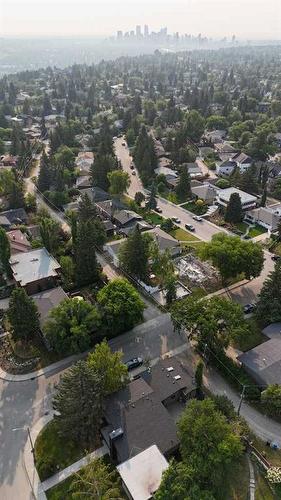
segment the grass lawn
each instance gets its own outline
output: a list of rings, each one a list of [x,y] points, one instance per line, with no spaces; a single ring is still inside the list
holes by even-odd
[[[50,500],[72,500],[78,497],[73,495],[70,491],[71,486],[75,479],[75,475],[73,474],[65,480],[52,488],[46,492],[47,499]],[[103,461],[107,464],[111,463],[108,455],[107,454],[104,458],[103,456]],[[87,466],[79,471],[80,472],[81,472],[86,469],[87,469],[88,466]],[[114,468],[112,464],[112,469],[116,469]],[[89,498],[86,495],[85,498]]]
[[[156,213],[152,212],[151,212],[143,215],[144,220],[151,224],[156,225],[162,224],[160,223],[163,222],[164,218],[160,215]]]
[[[261,472],[261,471],[258,466],[255,465],[255,475],[256,485],[255,496],[255,500],[273,500],[277,497],[274,497],[272,492],[269,486],[267,481]]]
[[[177,228],[169,232],[169,234],[179,241],[200,241],[199,238],[198,238],[190,232],[182,229],[183,228]]]
[[[208,205],[198,205],[194,202],[189,202],[183,205],[182,204],[182,208],[193,213],[197,215],[202,215],[206,213],[208,207],[206,206]]]
[[[221,490],[217,494],[217,500],[245,500],[248,498],[249,480],[249,469],[247,461],[246,455],[243,455],[237,464],[233,464],[231,468],[225,476],[222,482]]]
[[[244,336],[245,337],[238,342],[233,346],[244,352],[249,350],[253,348],[267,340],[267,337],[264,336],[260,328],[256,322],[254,318],[249,318],[247,321],[249,325],[249,329],[248,334]]]
[[[272,249],[272,252],[277,255],[280,255],[281,257],[281,242],[277,243]]]
[[[261,453],[265,452],[265,458],[274,466],[281,467],[281,450],[275,450],[268,446],[266,446],[266,443],[255,435],[254,434],[250,434],[249,438],[252,442],[254,447]]]
[[[257,226],[250,228],[249,233],[248,233],[251,238],[253,238],[262,234],[266,233],[268,231],[265,228],[259,225],[255,225]]]
[[[194,240],[195,241],[187,242],[183,242],[182,241],[181,246],[185,252],[185,253],[189,253],[191,250],[194,254],[198,254],[203,247],[205,243],[202,241],[198,240],[198,242]]]
[[[250,226],[244,222],[238,222],[240,223],[235,223],[234,226],[235,227],[244,234],[244,232],[245,234],[248,228]]]
[[[57,424],[53,419],[39,434],[35,442],[35,457],[37,470],[41,480],[43,481],[58,471],[61,470],[75,462],[87,454],[89,452],[83,449],[76,443],[59,435]]]

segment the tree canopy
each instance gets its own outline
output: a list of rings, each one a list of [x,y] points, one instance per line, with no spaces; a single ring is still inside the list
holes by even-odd
[[[261,291],[259,297],[255,314],[258,320],[264,325],[281,321],[281,262],[277,260],[274,271],[270,273],[266,280],[265,280]]]
[[[101,343],[96,345],[94,351],[89,354],[87,361],[89,365],[100,377],[102,381],[102,388],[105,395],[112,393],[120,389],[127,381],[128,374],[126,365],[121,361],[122,353],[118,351],[116,352],[112,352],[107,342],[104,339]]]
[[[8,313],[8,317],[14,339],[28,341],[32,339],[35,335],[39,333],[40,328],[39,319],[39,314],[35,303],[32,298],[29,297],[23,288],[15,288],[12,293],[10,299]]]
[[[83,300],[76,298],[72,299],[68,298],[52,310],[47,321],[44,326],[44,333],[48,342],[55,351],[60,354],[72,354],[85,351],[91,347],[94,335],[101,324],[101,317],[96,307]]]
[[[238,237],[234,236],[229,236],[223,233],[213,235],[211,242],[205,243],[201,253],[201,258],[210,260],[215,267],[217,267],[224,282],[231,278],[235,277],[243,272],[247,280],[259,276],[263,267],[264,258],[262,248],[254,242],[242,240]]]

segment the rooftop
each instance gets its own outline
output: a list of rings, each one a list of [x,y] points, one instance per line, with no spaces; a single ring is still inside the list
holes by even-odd
[[[44,248],[36,249],[23,253],[14,254],[10,259],[10,263],[14,278],[22,287],[29,283],[53,276],[57,276],[57,272],[60,268],[59,264],[48,252],[45,247]]]
[[[168,468],[168,462],[155,444],[145,450],[119,465],[117,469],[127,489],[134,500],[149,500],[157,490],[160,485],[163,472]]]
[[[227,203],[228,203],[232,194],[235,193],[239,194],[241,201],[242,204],[254,203],[257,201],[257,197],[252,195],[233,187],[232,187],[224,189],[220,189],[218,192],[218,197]]]
[[[246,367],[256,374],[265,384],[281,384],[281,338],[273,338],[248,351],[238,356],[238,360]]]
[[[40,292],[31,296],[37,306],[40,317],[40,322],[41,328],[48,318],[48,316],[52,309],[60,304],[64,300],[69,297],[67,295],[61,287],[58,287]]]

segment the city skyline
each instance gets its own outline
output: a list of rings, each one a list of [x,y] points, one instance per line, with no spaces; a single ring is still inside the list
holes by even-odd
[[[158,31],[163,26],[169,26],[169,32],[189,33],[195,37],[200,33],[209,38],[221,38],[235,34],[241,39],[276,40],[280,38],[281,4],[279,0],[268,0],[265,4],[264,0],[173,0],[136,0],[132,3],[128,0],[83,0],[79,1],[57,0],[2,0],[0,8],[0,29],[2,36],[96,36],[112,36],[119,30],[124,32],[135,29],[136,25],[142,26],[142,32],[144,25],[151,26],[153,31]]]

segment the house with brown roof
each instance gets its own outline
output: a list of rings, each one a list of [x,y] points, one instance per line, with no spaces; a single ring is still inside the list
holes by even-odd
[[[12,255],[21,252],[26,252],[30,250],[31,248],[31,244],[24,233],[18,229],[7,232],[7,234],[9,241]]]

